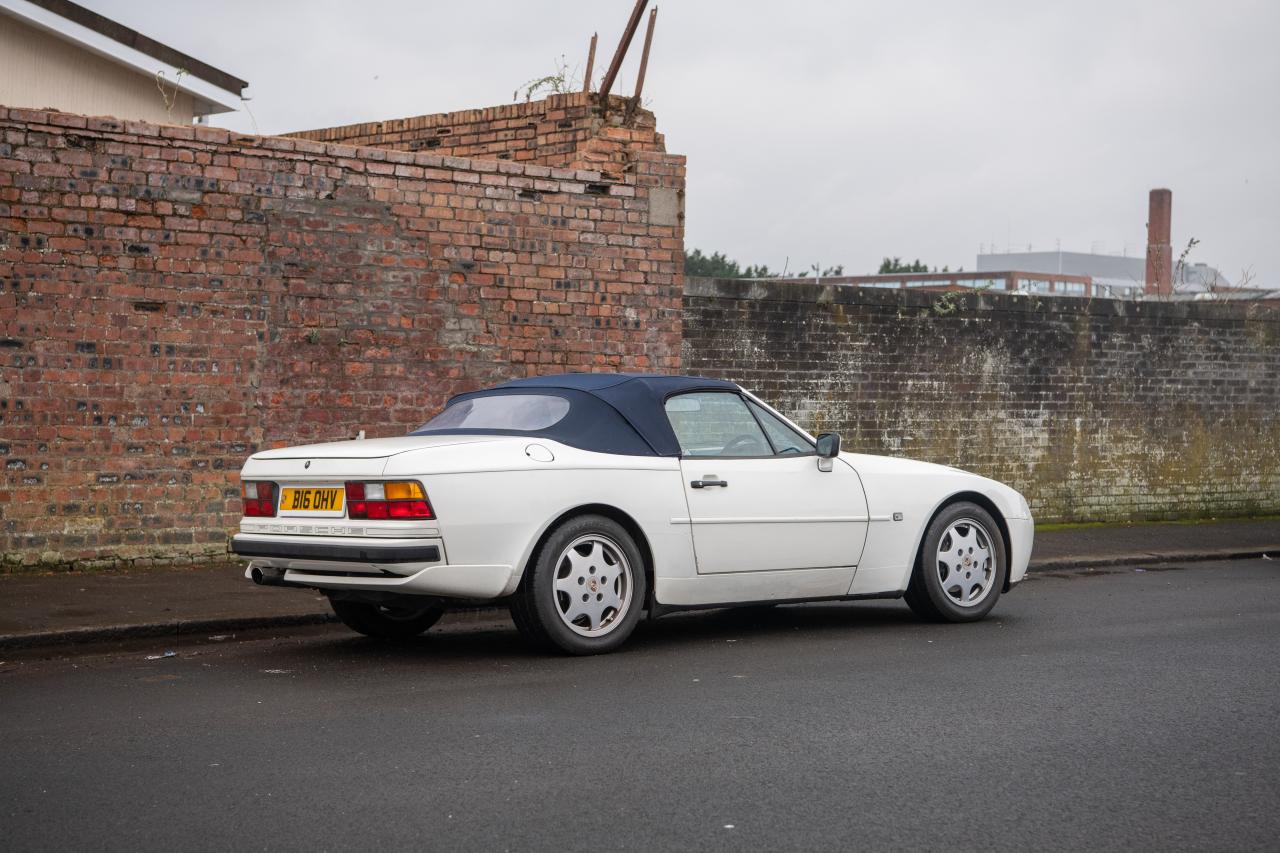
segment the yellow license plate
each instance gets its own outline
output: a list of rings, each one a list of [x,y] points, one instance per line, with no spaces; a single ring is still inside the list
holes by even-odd
[[[344,504],[344,490],[340,488],[283,488],[281,494],[280,510],[292,512],[342,512]]]

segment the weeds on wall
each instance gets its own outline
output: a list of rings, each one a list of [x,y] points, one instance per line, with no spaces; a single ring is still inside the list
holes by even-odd
[[[529,102],[537,95],[541,96],[545,95],[564,94],[580,90],[583,85],[577,66],[570,68],[563,53],[555,63],[555,73],[531,80],[518,87],[513,93],[512,100],[520,100],[522,93],[524,102]]]
[[[175,83],[168,92],[165,87],[165,73],[163,69],[157,71],[155,77],[156,85],[161,95],[167,116],[172,120],[172,111],[175,105],[179,92],[177,85],[189,72],[184,68],[178,68],[175,72]]]
[[[1191,237],[1173,264],[1171,293],[1156,298],[1167,299],[1174,295],[1195,293],[1197,298],[1212,300],[1222,300],[1247,298],[1261,298],[1266,295],[1265,291],[1257,291],[1254,285],[1255,273],[1251,266],[1243,267],[1235,283],[1229,282],[1215,270],[1213,280],[1206,280],[1202,274],[1198,282],[1191,281],[1188,273],[1193,265],[1188,258],[1201,242],[1199,238]],[[1204,290],[1199,292],[1196,288],[1196,284],[1203,286]]]
[[[958,292],[954,291],[946,291],[931,306],[933,313],[939,316],[947,316],[954,313],[958,310]]]

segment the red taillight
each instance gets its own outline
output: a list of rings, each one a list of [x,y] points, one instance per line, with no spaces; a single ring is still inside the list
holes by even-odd
[[[368,511],[365,496],[364,484],[360,482],[345,482],[345,493],[347,504],[347,513],[349,518],[367,518]]]
[[[424,500],[415,500],[413,501],[402,501],[388,502],[390,517],[395,518],[432,518],[433,514],[429,504]]]
[[[242,499],[244,507],[244,515],[248,517],[273,517],[276,513],[276,503],[275,498],[276,484],[272,482],[256,481],[256,482],[242,482]]]
[[[352,519],[382,520],[387,519],[408,519],[415,520],[435,518],[433,510],[421,485],[413,481],[396,481],[392,482],[345,482],[348,517]]]

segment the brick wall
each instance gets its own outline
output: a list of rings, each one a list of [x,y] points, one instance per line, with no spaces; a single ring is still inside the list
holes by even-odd
[[[0,107],[0,550],[6,566],[123,564],[221,554],[239,511],[235,474],[246,455],[263,446],[347,437],[363,427],[372,436],[400,434],[423,421],[453,393],[512,376],[571,369],[675,370],[679,363],[683,162],[654,143],[626,152],[631,168],[616,177],[540,164],[366,148],[300,139],[253,137],[210,128],[170,127]]]
[[[837,428],[849,448],[956,464],[1008,481],[1027,492],[1041,520],[1171,517],[1280,512],[1280,310],[1255,304],[1136,303],[730,282],[682,282],[684,158],[668,155],[642,115],[629,124],[603,119],[580,139],[568,162],[597,170],[386,149],[0,108],[0,551],[5,568],[181,561],[222,554],[239,509],[234,475],[247,454],[262,446],[345,437],[362,428],[371,436],[404,433],[456,392],[513,376],[572,369],[684,370],[738,379],[816,430]],[[551,102],[512,109],[555,112]],[[565,154],[548,138],[549,159]]]
[[[335,142],[408,151],[426,151],[443,156],[477,157],[552,166],[594,169],[611,173],[615,178],[629,170],[632,153],[639,151],[665,151],[663,136],[657,132],[653,113],[642,109],[627,111],[628,99],[612,95],[607,115],[598,108],[596,96],[582,93],[554,95],[544,100],[453,112],[295,132],[287,136],[325,142]]]
[[[961,467],[1008,482],[1025,492],[1039,521],[1176,518],[1280,512],[1280,306],[1236,303],[1132,302],[991,294],[934,294],[806,284],[775,284],[690,279],[686,286],[683,332],[684,370],[738,380],[814,431],[840,431],[847,450],[917,458]]]

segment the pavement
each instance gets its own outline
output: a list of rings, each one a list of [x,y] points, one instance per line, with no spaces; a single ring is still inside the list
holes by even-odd
[[[1224,520],[1200,523],[1167,523],[1116,525],[1094,525],[1037,531],[1031,563],[1032,570],[1128,565],[1157,560],[1177,561],[1255,557],[1264,554],[1280,555],[1280,518],[1256,520]]]
[[[334,620],[326,598],[314,591],[258,587],[243,578],[243,563],[127,572],[24,574],[0,575],[0,649],[112,641],[136,637],[185,637],[319,624]],[[1268,554],[1280,557],[1280,519],[1183,524],[1100,525],[1037,532],[1031,567],[1033,571],[1140,564],[1154,562],[1238,558]],[[486,617],[470,611],[448,617],[454,622]]]
[[[8,850],[302,850],[371,849],[556,851],[743,850],[1275,850],[1280,831],[1280,561],[1259,559],[1036,572],[979,624],[919,623],[899,601],[847,602],[679,614],[641,625],[622,651],[593,659],[534,653],[507,621],[461,631],[442,625],[411,642],[379,644],[328,624],[250,640],[180,644],[171,658],[154,654],[152,640],[71,655],[0,654],[0,822]]]

